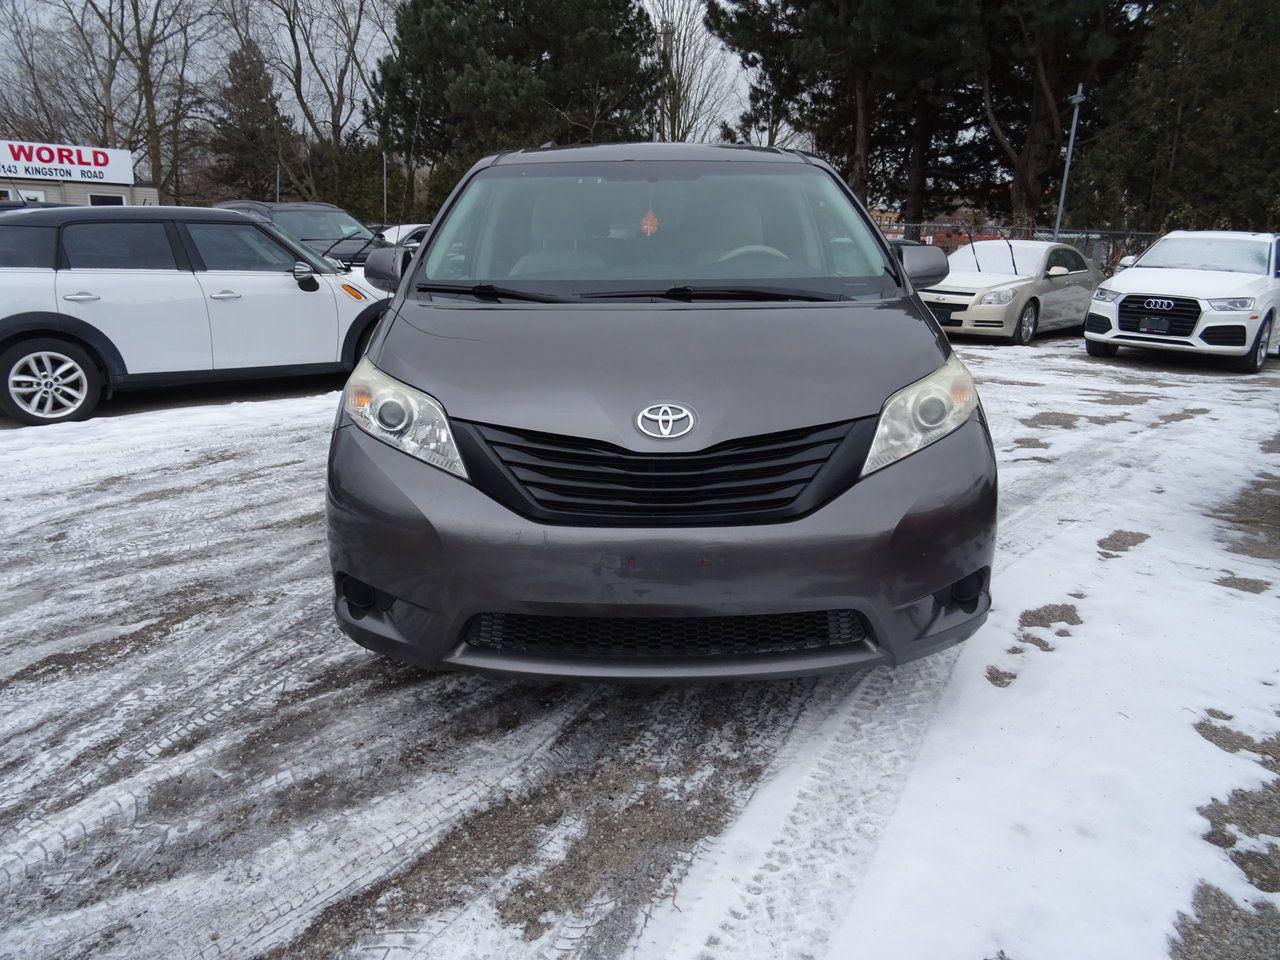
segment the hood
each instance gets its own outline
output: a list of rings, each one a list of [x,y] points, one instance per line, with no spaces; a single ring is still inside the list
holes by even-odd
[[[408,300],[403,304],[374,361],[383,371],[436,397],[453,419],[594,439],[637,450],[696,451],[726,440],[878,415],[889,394],[937,369],[949,351],[946,342],[907,300],[886,304],[804,306],[623,304],[595,307],[548,305],[496,306],[462,302]],[[647,439],[633,424],[640,409],[661,401],[682,404],[695,410],[698,424],[687,436],[674,440]]]
[[[1005,274],[982,271],[951,271],[945,280],[935,285],[931,290],[953,291],[973,293],[993,287],[1016,282],[1024,282],[1030,278],[1013,274]]]
[[[1145,268],[1138,266],[1121,271],[1104,282],[1103,286],[1123,294],[1136,293],[1173,295],[1204,299],[1255,295],[1265,286],[1268,278],[1264,276],[1237,272],[1157,268]]]

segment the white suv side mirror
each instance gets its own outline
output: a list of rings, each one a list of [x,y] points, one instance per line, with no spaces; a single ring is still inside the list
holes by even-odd
[[[1128,255],[1121,258],[1118,263],[1117,269],[1126,269],[1133,266],[1136,262],[1137,258],[1133,255]]]

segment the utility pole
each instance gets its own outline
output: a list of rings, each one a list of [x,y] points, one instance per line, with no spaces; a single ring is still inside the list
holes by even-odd
[[[1069,98],[1074,105],[1074,109],[1064,173],[1061,186],[1053,237],[1055,241],[1058,239],[1062,220],[1069,177],[1073,154],[1081,103],[1084,101],[1083,84],[1079,83],[1075,94]]]
[[[279,164],[277,166],[275,182],[275,202],[280,203],[281,187],[281,168]]]
[[[385,227],[388,222],[388,178],[387,155],[385,149],[382,154],[383,203],[383,213],[382,222]]]

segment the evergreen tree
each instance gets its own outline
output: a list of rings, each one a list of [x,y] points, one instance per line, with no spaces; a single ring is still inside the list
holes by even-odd
[[[212,179],[234,196],[253,199],[273,199],[278,165],[289,152],[293,141],[291,126],[280,110],[278,97],[260,50],[251,40],[230,54],[225,71],[225,81],[213,99],[212,134],[209,141]]]
[[[370,114],[383,142],[406,159],[433,165],[433,181],[453,181],[471,162],[488,152],[553,142],[563,144],[646,139],[652,131],[658,76],[654,56],[655,34],[648,16],[635,0],[408,0],[398,10],[392,51],[379,62]],[[439,202],[443,190],[436,190],[426,209]]]
[[[1079,179],[1073,173],[1074,219],[1151,228],[1222,228],[1272,230],[1280,223],[1280,167],[1277,163],[1277,146],[1280,142],[1280,88],[1274,77],[1273,39],[1280,30],[1280,6],[1272,0],[1179,0],[1156,15],[1142,56],[1131,79],[1114,91],[1110,120],[1095,138],[1083,144]]]

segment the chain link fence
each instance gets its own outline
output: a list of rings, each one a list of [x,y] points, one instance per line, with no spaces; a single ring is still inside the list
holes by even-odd
[[[889,240],[902,240],[938,246],[950,253],[968,243],[983,240],[1014,239],[1030,239],[1050,241],[1054,239],[1052,229],[954,223],[903,223],[887,218],[874,218]],[[1081,254],[1097,263],[1109,274],[1114,272],[1121,257],[1140,254],[1159,237],[1158,232],[1100,229],[1065,229],[1059,232],[1058,241],[1075,247]]]

